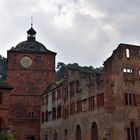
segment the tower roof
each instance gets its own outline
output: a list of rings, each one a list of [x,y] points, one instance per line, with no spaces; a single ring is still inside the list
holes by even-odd
[[[23,52],[40,52],[55,53],[49,50],[41,43],[37,41],[36,40],[35,38],[36,32],[33,28],[32,26],[33,26],[31,23],[31,27],[27,32],[27,40],[25,41],[23,41],[19,43],[14,47],[12,47],[10,51],[16,51],[20,52],[18,51]]]
[[[31,35],[35,35],[36,33],[36,32],[33,28],[32,26],[27,32],[27,34]]]

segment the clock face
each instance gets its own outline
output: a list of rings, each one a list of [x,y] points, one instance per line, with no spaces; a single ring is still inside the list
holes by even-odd
[[[29,56],[25,56],[20,59],[20,63],[22,67],[27,68],[31,66],[32,64],[32,60]]]

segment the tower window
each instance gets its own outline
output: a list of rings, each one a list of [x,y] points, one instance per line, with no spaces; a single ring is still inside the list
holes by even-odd
[[[41,64],[42,62],[43,61],[41,56],[39,55],[37,56],[36,56],[35,60],[36,64]]]
[[[28,88],[30,91],[34,91],[36,87],[35,83],[33,82],[29,82],[28,84]]]

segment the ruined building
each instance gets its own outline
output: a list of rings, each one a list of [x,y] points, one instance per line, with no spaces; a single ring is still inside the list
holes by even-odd
[[[67,74],[64,80],[47,88],[47,90],[42,94],[41,117],[41,140],[140,140],[140,47],[132,45],[124,44],[120,44],[116,50],[114,50],[112,55],[104,62],[103,73],[84,73],[79,70],[74,69],[70,69]]]
[[[8,51],[8,77],[6,85],[0,85],[0,131],[11,130],[17,140],[140,140],[140,64],[140,47],[126,44],[120,44],[116,50],[114,50],[112,55],[104,62],[103,71],[98,71],[90,73],[80,71],[79,69],[69,69],[62,81],[56,83],[55,74],[55,57],[56,53],[49,50],[42,44],[36,41],[36,32],[31,25],[31,27],[27,32],[27,40],[20,43]]]

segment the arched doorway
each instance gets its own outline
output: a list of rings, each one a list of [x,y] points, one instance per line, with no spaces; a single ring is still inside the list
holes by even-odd
[[[27,140],[36,140],[35,136],[29,136],[28,135]]]
[[[2,130],[2,119],[0,117],[0,134]]]
[[[2,118],[0,116],[0,134],[2,130],[3,131],[5,128],[5,124]]]
[[[81,135],[81,129],[80,125],[77,125],[76,127],[75,140],[82,140]]]
[[[56,130],[55,129],[53,136],[53,140],[57,140],[58,135],[57,134]]]
[[[97,125],[94,121],[94,123],[92,123],[91,130],[91,140],[98,140],[98,130]]]

